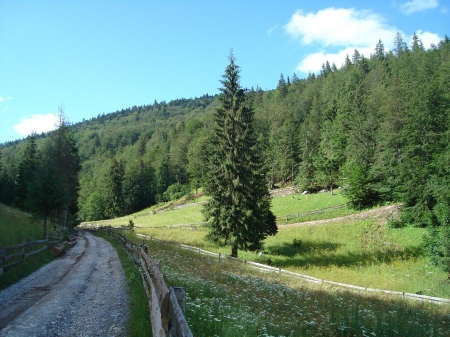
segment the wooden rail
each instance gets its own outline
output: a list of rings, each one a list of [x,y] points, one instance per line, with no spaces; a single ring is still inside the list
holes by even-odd
[[[37,240],[26,242],[22,239],[22,243],[3,247],[0,248],[0,275],[9,270],[23,263],[25,259],[40,253],[44,251],[48,248],[48,245],[58,244],[60,242],[59,238],[51,237],[49,239],[58,239],[58,241],[49,241],[48,237],[43,240]],[[25,248],[32,246],[39,245],[43,244],[44,246],[36,250],[30,252],[26,252]],[[7,251],[8,252],[12,251],[20,249],[20,251],[7,255]],[[11,261],[15,261],[8,264],[5,264]]]
[[[111,227],[98,228],[101,231],[105,231],[123,244],[128,254],[140,268],[142,277],[143,285],[146,292],[150,311],[150,316],[152,328],[152,335],[155,337],[163,337],[167,336],[174,337],[193,337],[185,318],[185,297],[183,288],[177,287],[168,287],[163,278],[161,261],[154,261],[150,259],[146,252],[147,248],[146,244],[139,245],[131,241],[124,235],[117,230]]]

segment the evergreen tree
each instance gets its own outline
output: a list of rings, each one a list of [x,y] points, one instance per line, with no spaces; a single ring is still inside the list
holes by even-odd
[[[51,148],[53,152],[52,156],[56,170],[55,180],[61,184],[60,189],[62,192],[62,199],[61,207],[58,211],[60,226],[66,228],[70,225],[75,225],[75,216],[78,211],[78,203],[77,203],[79,188],[79,183],[78,176],[81,168],[81,164],[75,140],[68,123],[64,114],[64,107],[60,105],[58,117],[58,127],[51,137],[52,146]]]
[[[287,84],[284,78],[283,74],[281,74],[280,77],[279,82],[278,80],[277,90],[280,96],[280,97],[284,97],[287,93]]]
[[[231,245],[231,257],[238,257],[238,249],[251,250],[261,249],[264,238],[269,235],[274,235],[277,231],[274,214],[270,211],[270,197],[267,185],[263,175],[260,171],[261,161],[259,154],[256,150],[256,140],[253,123],[253,111],[247,106],[245,94],[239,83],[239,77],[240,68],[236,65],[234,56],[231,51],[229,58],[230,63],[226,68],[222,82],[221,94],[219,98],[220,106],[215,113],[215,126],[210,158],[208,176],[206,182],[205,191],[210,197],[210,201],[205,205],[204,214],[209,223],[209,232],[208,236],[211,240]]]
[[[123,160],[118,160],[114,157],[109,168],[109,172],[108,176],[106,180],[106,208],[105,212],[108,218],[113,218],[124,215],[125,208],[125,204],[123,186],[125,175],[125,168]]]
[[[27,145],[21,162],[19,165],[15,191],[15,205],[21,208],[25,208],[25,200],[27,199],[28,191],[28,186],[30,183],[37,165],[37,155],[36,134],[34,133],[27,138]]]
[[[47,225],[49,218],[55,218],[58,210],[62,208],[64,204],[63,187],[61,178],[58,174],[58,169],[55,163],[55,151],[53,146],[54,144],[50,140],[46,142],[44,149],[39,158],[39,165],[36,166],[33,173],[33,177],[29,185],[29,192],[25,201],[26,207],[43,219],[43,237],[47,237]]]
[[[375,48],[375,55],[374,55],[377,60],[380,61],[384,60],[386,55],[385,54],[385,50],[384,45],[381,40],[379,40]]]
[[[1,179],[3,184],[1,193],[0,197],[0,201],[8,205],[14,203],[16,183],[17,171],[17,167],[16,158],[12,152],[9,157],[5,158],[5,164],[3,168]]]

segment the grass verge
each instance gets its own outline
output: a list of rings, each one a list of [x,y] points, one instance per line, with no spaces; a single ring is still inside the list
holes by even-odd
[[[41,239],[43,235],[43,229],[40,222],[32,222],[32,217],[28,214],[0,203],[0,247],[21,243],[24,238],[27,241],[31,241],[37,238]],[[0,276],[0,290],[4,289],[10,285],[15,283],[22,278],[27,276],[44,265],[50,262],[53,258],[52,254],[48,250],[27,259],[21,264],[9,270]],[[27,252],[39,249],[41,245],[29,247],[25,250]],[[18,252],[19,250],[7,252],[10,254]]]
[[[149,311],[147,299],[147,296],[143,287],[141,275],[138,268],[125,252],[121,244],[106,234],[97,233],[96,234],[111,243],[116,250],[125,273],[130,299],[130,317],[127,328],[128,336],[131,337],[147,337],[151,331],[151,325],[149,315]]]

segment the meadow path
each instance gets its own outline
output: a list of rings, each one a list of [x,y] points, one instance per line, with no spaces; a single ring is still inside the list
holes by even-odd
[[[78,243],[59,257],[22,280],[0,292],[0,336],[122,336],[126,334],[125,326],[129,316],[128,307],[128,295],[123,271],[116,251],[108,242],[85,231],[78,231]]]

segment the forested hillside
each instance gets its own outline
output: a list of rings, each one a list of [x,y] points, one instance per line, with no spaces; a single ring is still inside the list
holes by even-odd
[[[262,156],[267,182],[272,186],[293,183],[308,191],[344,187],[352,207],[362,208],[385,202],[404,202],[404,221],[420,226],[446,224],[450,210],[450,182],[448,171],[450,155],[449,137],[450,115],[450,42],[447,37],[438,45],[426,50],[416,36],[408,43],[397,33],[394,50],[386,53],[381,40],[370,57],[364,57],[356,49],[341,68],[327,62],[319,74],[310,74],[307,79],[300,79],[295,75],[281,75],[274,90],[263,91],[257,86],[248,90],[249,102],[255,114],[257,145]],[[81,162],[79,199],[79,220],[91,220],[115,217],[140,210],[156,202],[187,194],[202,186],[209,140],[213,126],[213,113],[218,105],[217,97],[206,95],[199,98],[162,102],[101,115],[70,126]],[[23,140],[4,144],[1,149],[1,201],[8,204],[18,202],[14,195],[18,171],[26,145]],[[37,136],[37,146],[40,150],[50,133]]]

